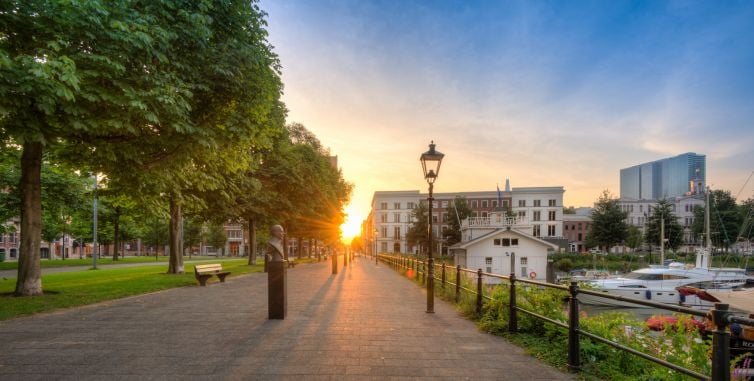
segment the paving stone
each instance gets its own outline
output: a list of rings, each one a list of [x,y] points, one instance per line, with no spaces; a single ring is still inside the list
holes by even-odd
[[[170,380],[174,379],[229,380],[485,380],[527,379],[574,380],[572,375],[542,364],[502,338],[480,332],[473,323],[461,316],[454,307],[438,299],[435,303],[435,314],[425,313],[426,294],[423,289],[383,264],[377,266],[367,258],[357,258],[352,265],[333,276],[328,262],[298,266],[288,272],[288,317],[284,320],[267,320],[266,274],[254,274],[228,279],[224,284],[174,289],[78,308],[0,322],[0,377],[4,380]]]

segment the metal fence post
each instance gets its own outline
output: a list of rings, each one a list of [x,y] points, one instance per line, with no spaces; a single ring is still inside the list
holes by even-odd
[[[446,265],[443,261],[441,268],[441,286],[443,290],[445,289],[446,277]]]
[[[579,322],[578,299],[577,301],[578,286],[576,281],[571,281],[569,288],[569,320],[568,324],[569,328],[568,335],[568,364],[567,366],[570,371],[575,372],[580,370],[580,346],[578,332],[580,327]]]
[[[516,293],[515,282],[516,278],[515,273],[511,272],[510,277],[509,302],[509,333],[517,333],[517,326]]]
[[[476,308],[476,312],[477,314],[481,314],[482,308],[482,269],[478,269],[477,274],[477,293]]]
[[[456,269],[455,292],[455,301],[457,304],[460,300],[460,292],[461,284],[460,286],[461,281],[460,277],[461,271],[461,266],[457,265]]]
[[[713,331],[712,344],[712,372],[711,377],[713,381],[726,381],[730,380],[730,335],[727,330],[728,323],[727,318],[729,314],[729,304],[715,303],[715,307],[711,310],[713,321],[716,327],[715,331]]]

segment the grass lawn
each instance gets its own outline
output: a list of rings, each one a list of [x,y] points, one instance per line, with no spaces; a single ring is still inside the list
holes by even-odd
[[[172,288],[192,285],[199,286],[194,277],[194,264],[186,264],[185,274],[177,275],[165,274],[167,267],[153,266],[89,270],[44,275],[42,280],[45,295],[33,297],[13,297],[16,279],[0,279],[0,321],[31,314],[84,305]],[[247,258],[223,261],[223,268],[231,272],[230,277],[250,273],[263,271],[263,265],[251,266],[247,265]],[[217,282],[217,278],[213,277],[208,283]]]
[[[169,256],[160,256],[156,258],[153,256],[130,256],[125,258],[121,258],[117,261],[113,261],[112,257],[98,258],[97,265],[123,264],[126,263],[141,263],[168,262]],[[63,260],[57,259],[53,260],[45,259],[41,259],[41,268],[47,268],[77,266],[91,266],[92,262],[91,258],[86,259],[67,259]],[[190,259],[186,256],[183,261],[192,261],[205,260],[216,261],[237,260],[238,258],[229,259],[229,257],[201,256],[194,256]],[[0,270],[8,270],[17,269],[18,261],[7,261],[0,263]]]

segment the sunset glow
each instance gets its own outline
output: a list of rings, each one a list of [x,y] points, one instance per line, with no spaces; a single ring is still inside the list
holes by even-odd
[[[573,7],[571,3],[407,1],[261,1],[268,15],[270,40],[281,60],[288,121],[304,123],[338,159],[345,179],[355,185],[347,220],[341,227],[345,241],[358,234],[360,221],[368,215],[374,191],[405,190],[428,191],[418,158],[432,139],[446,156],[434,192],[493,191],[509,177],[512,187],[565,186],[564,205],[591,206],[605,189],[619,195],[619,169],[688,152],[706,155],[708,167],[707,182],[714,187],[739,192],[754,167],[754,135],[751,130],[754,76],[748,75],[753,65],[754,5],[750,3],[680,2],[587,2]],[[754,181],[740,191],[741,198],[754,197]]]
[[[360,229],[361,223],[365,217],[357,212],[355,207],[351,203],[346,209],[347,214],[344,223],[340,226],[341,234],[341,239],[343,243],[349,244],[354,237],[360,235]]]

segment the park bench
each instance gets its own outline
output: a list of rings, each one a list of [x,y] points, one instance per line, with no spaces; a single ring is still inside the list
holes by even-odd
[[[215,275],[220,279],[220,282],[224,282],[225,277],[231,273],[227,271],[223,271],[221,264],[217,263],[218,264],[195,265],[195,278],[199,281],[201,286],[205,286],[208,279]]]

